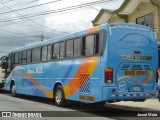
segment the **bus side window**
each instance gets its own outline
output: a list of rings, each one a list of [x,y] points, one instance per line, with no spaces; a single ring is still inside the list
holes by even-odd
[[[94,54],[94,37],[95,39],[94,35],[95,34],[91,35],[90,35],[83,37],[82,42],[82,54],[86,56],[90,56]]]
[[[27,50],[27,63],[31,63],[31,50]]]
[[[81,55],[81,38],[78,38],[74,39],[74,57],[80,57]]]
[[[22,52],[19,52],[19,64],[23,63],[22,62]]]
[[[51,50],[52,46],[50,45],[48,45],[47,58],[48,61],[52,60],[52,48]]]
[[[25,64],[27,59],[26,58],[27,53],[28,52],[24,51],[22,53],[22,63]]]
[[[66,58],[72,58],[73,56],[73,40],[67,40],[66,43]]]
[[[95,37],[94,40],[95,38],[94,45],[94,54],[97,54],[95,55],[99,54],[99,34],[95,34],[94,37]]]
[[[60,45],[60,59],[64,59],[65,57],[65,46],[64,42],[61,42]]]
[[[53,59],[59,59],[59,53],[60,49],[59,51],[60,46],[59,48],[60,44],[59,43],[55,43],[53,46]]]
[[[11,57],[11,69],[13,69],[14,59],[14,54],[12,52]]]
[[[40,47],[36,48],[35,47],[32,51],[32,62],[35,63],[40,62]]]
[[[42,49],[42,56],[41,60],[44,61],[48,60],[47,59],[47,46],[43,46]]]
[[[14,64],[18,64],[18,53],[14,53]]]

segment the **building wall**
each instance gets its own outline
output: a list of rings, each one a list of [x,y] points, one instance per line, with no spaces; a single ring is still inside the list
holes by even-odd
[[[126,21],[122,18],[120,18],[116,16],[112,16],[108,21],[108,23],[121,23],[119,22],[123,23]]]
[[[154,23],[154,29],[156,29],[156,31],[159,41],[160,39],[158,35],[159,29],[159,25],[160,25],[158,21],[158,11],[157,6],[150,4],[152,3],[144,2],[143,2],[141,3],[140,4],[134,11],[134,12],[129,15],[128,16],[128,23],[136,23],[136,18],[138,18],[144,16],[148,14],[153,13],[154,19],[153,17]]]

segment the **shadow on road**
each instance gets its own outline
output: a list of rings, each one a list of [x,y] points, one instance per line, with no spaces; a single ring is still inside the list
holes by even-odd
[[[108,117],[112,118],[123,117],[132,117],[130,116],[136,117],[138,111],[139,112],[144,112],[144,107],[143,109],[138,107],[127,107],[122,105],[118,105],[107,103],[103,106],[99,106],[91,104],[86,104],[78,102],[68,101],[68,102],[67,106],[64,107],[75,111],[77,111],[82,112],[86,114],[86,113],[88,114],[89,112],[90,116],[96,116],[94,115],[101,117]],[[23,95],[18,95],[17,97],[21,99],[27,100],[30,101],[39,102],[44,104],[53,105],[53,101],[54,100],[40,97],[29,96]],[[9,96],[11,96],[11,94],[10,93],[3,90],[0,90],[0,94],[5,94]]]

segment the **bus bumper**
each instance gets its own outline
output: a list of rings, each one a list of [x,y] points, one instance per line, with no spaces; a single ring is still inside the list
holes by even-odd
[[[143,91],[139,92],[113,92],[113,89],[117,89],[114,87],[103,87],[102,90],[103,101],[109,101],[107,102],[112,101],[130,101],[143,100],[153,98],[157,98],[158,96],[158,92],[159,90],[157,85],[153,91],[145,92],[146,91],[141,92]]]

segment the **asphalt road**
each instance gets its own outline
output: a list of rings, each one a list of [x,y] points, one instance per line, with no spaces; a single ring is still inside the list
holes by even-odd
[[[31,120],[46,120],[50,119],[53,120],[53,118],[51,117],[44,117],[44,115],[53,116],[55,120],[59,120],[63,119],[70,120],[74,119],[79,120],[83,119],[83,120],[87,119],[94,120],[108,120],[112,119],[123,120],[141,120],[144,118],[147,120],[153,119],[153,117],[136,117],[137,114],[140,113],[148,111],[155,114],[155,111],[159,111],[160,109],[160,104],[157,99],[150,100],[146,102],[128,102],[121,102],[115,103],[109,104],[111,103],[106,103],[105,106],[96,106],[75,102],[69,102],[67,106],[63,108],[55,106],[53,102],[53,101],[54,100],[37,97],[27,96],[23,95],[19,95],[16,97],[12,97],[9,92],[5,92],[4,90],[0,90],[0,111],[17,111],[17,113],[25,114],[29,114],[24,112],[28,111],[32,113],[37,113],[37,112],[41,113],[43,117],[41,118],[28,118]],[[28,119],[26,118],[10,118],[0,117],[0,120],[8,120],[13,119],[11,120]],[[152,104],[158,104],[157,105],[157,110],[156,107],[153,110]],[[154,116],[154,120],[159,120],[160,118]],[[137,103],[140,105],[141,106],[137,106]],[[149,102],[149,106],[147,106],[148,104]],[[130,117],[127,116],[129,115]]]

